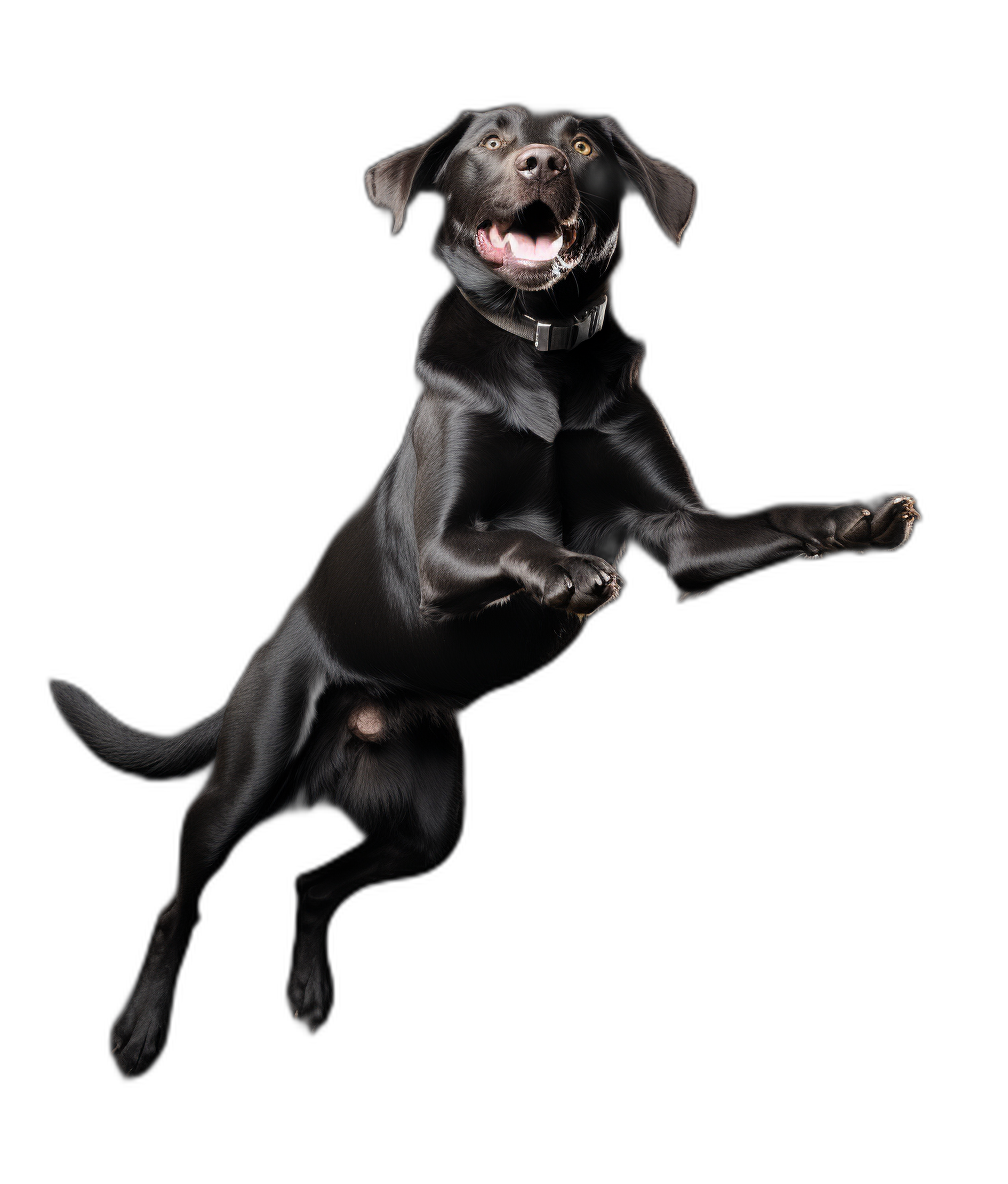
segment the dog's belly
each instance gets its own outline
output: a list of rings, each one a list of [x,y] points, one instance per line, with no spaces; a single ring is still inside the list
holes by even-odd
[[[371,595],[364,612],[361,600],[353,596],[335,598],[324,618],[312,612],[312,622],[335,660],[342,667],[364,679],[445,697],[460,707],[492,689],[524,677],[556,657],[578,635],[583,621],[564,612],[543,608],[522,593],[471,616],[437,621],[423,620],[417,611],[407,619],[382,596]]]
[[[335,663],[361,679],[445,697],[461,706],[494,688],[524,677],[557,656],[579,633],[583,623],[577,616],[543,607],[523,593],[471,615],[433,621],[421,614],[414,556],[391,544],[384,531],[376,528],[374,508],[366,506],[336,537],[299,600]]]

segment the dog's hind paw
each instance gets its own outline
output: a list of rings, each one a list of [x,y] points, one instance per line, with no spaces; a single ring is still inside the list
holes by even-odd
[[[314,1031],[325,1022],[332,1008],[334,992],[332,976],[325,947],[325,934],[321,940],[303,940],[299,938],[295,946],[293,963],[287,989],[288,998],[294,1017],[306,1023],[310,1030]]]
[[[167,1004],[157,1000],[141,1002],[133,998],[113,1026],[110,1038],[111,1051],[118,1067],[125,1076],[137,1076],[149,1069],[163,1049],[167,1036],[170,1005],[170,996]]]

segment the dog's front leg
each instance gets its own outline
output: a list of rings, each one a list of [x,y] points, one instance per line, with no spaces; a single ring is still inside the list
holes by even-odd
[[[600,557],[574,553],[529,531],[508,529],[478,530],[455,525],[427,537],[420,546],[421,610],[434,618],[473,612],[520,591],[530,594],[546,606],[578,614],[589,614],[617,594],[619,586],[616,570]]]
[[[640,389],[634,387],[615,405],[607,421],[592,431],[570,432],[564,474],[564,507],[575,507],[579,525],[568,540],[576,547],[596,546],[595,532],[609,526],[621,535],[633,537],[666,566],[675,583],[685,592],[703,591],[720,582],[798,555],[815,557],[837,549],[895,548],[907,540],[919,515],[909,495],[889,496],[875,505],[788,505],[740,516],[724,516],[703,506],[684,461],[657,411]]]
[[[595,555],[578,553],[562,545],[547,451],[500,426],[491,416],[474,414],[450,400],[422,399],[413,427],[413,443],[417,461],[414,510],[421,611],[432,618],[472,613],[521,591],[529,594],[546,606],[578,614],[590,613],[618,593],[618,574],[610,564]]]
[[[919,515],[909,495],[886,498],[872,508],[861,504],[833,505],[786,505],[743,516],[725,516],[700,508],[642,517],[638,522],[638,538],[665,562],[670,575],[684,593],[704,591],[721,582],[798,555],[816,558],[835,550],[893,549],[907,540]]]

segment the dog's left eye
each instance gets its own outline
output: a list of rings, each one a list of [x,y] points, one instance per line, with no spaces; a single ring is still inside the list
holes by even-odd
[[[576,152],[586,157],[592,155],[593,149],[586,139],[580,138],[574,141],[573,146]]]
[[[481,143],[482,146],[492,151],[496,150],[502,147],[504,142],[500,136],[495,134],[491,134],[484,139]]]

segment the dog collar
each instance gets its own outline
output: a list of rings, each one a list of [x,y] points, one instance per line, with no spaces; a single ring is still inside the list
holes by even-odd
[[[604,288],[574,317],[553,321],[540,320],[527,314],[511,317],[496,313],[481,306],[460,286],[459,291],[466,301],[486,319],[501,329],[531,342],[537,350],[543,352],[573,349],[596,334],[603,326],[608,297]]]

